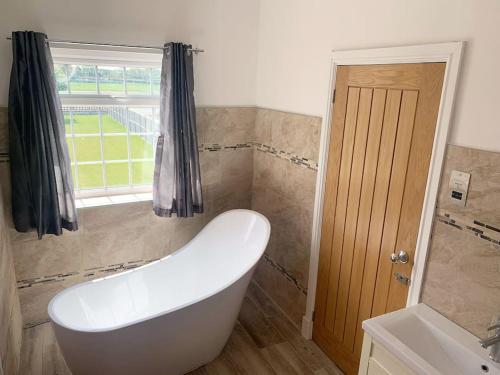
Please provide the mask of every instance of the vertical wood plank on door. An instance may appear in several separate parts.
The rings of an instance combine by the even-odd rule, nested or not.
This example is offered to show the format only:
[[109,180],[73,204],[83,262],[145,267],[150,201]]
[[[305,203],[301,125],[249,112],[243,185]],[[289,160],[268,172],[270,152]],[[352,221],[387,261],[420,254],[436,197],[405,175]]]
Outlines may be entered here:
[[[426,64],[424,68],[426,78],[425,85],[419,94],[415,119],[414,132],[407,169],[412,172],[408,174],[403,200],[401,214],[402,220],[399,227],[396,249],[404,249],[409,254],[410,262],[403,264],[397,264],[393,266],[393,272],[398,272],[409,277],[412,273],[413,262],[418,232],[414,229],[419,227],[420,223],[426,185],[431,156],[432,147],[435,131],[442,87],[442,79],[445,69],[445,64]],[[399,282],[395,278],[391,278],[386,311],[393,311],[406,306],[407,287]]]
[[330,273],[331,247],[333,235],[339,177],[341,155],[344,136],[345,122],[345,116],[347,108],[348,87],[346,83],[348,76],[348,70],[340,66],[337,71],[337,76],[338,88],[336,88],[336,99],[333,105],[332,128],[330,138],[330,144],[328,154],[327,174],[325,188],[320,247],[320,256],[324,261],[320,262],[318,269],[318,286],[316,297],[315,309],[317,314],[315,327],[324,326],[329,274]]
[[363,173],[363,179],[360,202],[359,214],[356,237],[355,241],[353,261],[349,291],[344,338],[344,342],[347,347],[353,349],[357,325],[357,320],[366,255],[375,188],[375,181],[378,169],[378,165],[383,122],[386,102],[387,89],[374,89],[370,119],[365,165]]
[[356,126],[356,134],[355,136],[348,195],[344,234],[342,250],[342,260],[341,262],[334,328],[334,336],[337,340],[342,341],[344,336],[345,321],[350,280],[351,276],[354,245],[357,228],[362,180],[366,154],[370,114],[371,110],[373,90],[370,88],[361,88],[360,93]]
[[388,261],[391,253],[395,251],[395,247],[400,219],[402,205],[402,201],[405,185],[413,131],[416,108],[418,95],[418,91],[404,91],[402,96],[401,105],[393,164],[389,189],[389,195],[387,205],[379,264],[372,310],[372,316],[377,316],[385,313],[386,309],[388,293],[392,275],[392,263]]
[[360,356],[363,337],[361,326],[362,321],[371,317],[371,313],[379,256],[380,252],[382,235],[386,209],[388,190],[392,166],[393,155],[402,94],[402,90],[388,90],[387,95],[386,104],[380,149],[379,164],[377,171],[374,193],[372,212],[370,220],[370,225],[367,248],[365,258],[365,271],[363,275],[360,303],[356,326],[355,345],[354,353],[358,357]]
[[347,204],[351,171],[357,119],[360,89],[350,87],[348,91],[348,96],[344,136],[342,151],[340,172],[337,196],[337,205],[335,213],[333,238],[331,247],[332,253],[330,263],[330,269],[325,318],[325,326],[329,331],[333,332],[339,281],[339,276],[342,254]]

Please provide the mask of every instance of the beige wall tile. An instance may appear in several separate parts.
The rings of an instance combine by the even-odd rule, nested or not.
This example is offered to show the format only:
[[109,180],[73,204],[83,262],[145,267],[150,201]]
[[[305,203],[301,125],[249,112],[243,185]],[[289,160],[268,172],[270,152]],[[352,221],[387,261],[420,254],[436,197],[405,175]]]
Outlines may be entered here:
[[[303,292],[307,287],[316,175],[316,171],[303,167],[264,151],[254,150],[252,197],[252,208],[266,215],[271,223],[271,237],[266,253],[286,274],[273,267],[266,261],[260,261],[255,277],[257,281],[292,319],[298,326],[305,309],[305,296]],[[255,126],[256,142],[261,143],[298,156],[317,160],[321,119],[313,117],[293,114],[265,109],[258,109]]]
[[269,263],[264,260],[261,260],[258,265],[255,272],[254,279],[259,285],[280,307],[294,323],[296,327],[300,327],[306,304],[306,296],[296,288],[289,281],[273,268]]
[[[441,187],[439,193],[438,207],[460,215],[481,219],[485,222],[496,226],[500,229],[500,153],[486,151],[451,145],[448,145],[446,153],[445,162],[443,170]],[[462,207],[455,205],[448,197],[451,192],[448,187],[451,170],[456,170],[471,173],[469,191],[466,206]]]
[[[485,329],[495,314],[500,314],[500,247],[476,236],[469,229],[462,230],[435,220],[421,300],[476,335],[481,336],[486,334]],[[457,224],[464,227],[475,220],[500,228],[500,154],[456,146],[448,145],[445,160],[438,200],[438,214],[450,214],[457,220]],[[450,193],[448,186],[451,169],[471,173],[468,199],[465,207],[456,206],[447,198]]]
[[317,161],[319,156],[319,150],[321,126],[321,118],[266,109],[259,108],[257,111],[255,127],[255,141],[261,143],[295,154],[299,156]]
[[486,328],[495,315],[500,315],[500,246],[496,246],[462,231],[440,222],[436,222],[433,229],[432,240],[422,297],[422,301],[432,307],[474,334],[478,336],[486,336]]
[[229,145],[248,142],[254,139],[254,127],[256,112],[256,107],[202,107],[197,109],[198,144],[224,144]]
[[[22,319],[19,306],[19,302],[12,250],[9,235],[7,228],[8,222],[7,217],[8,213],[6,205],[4,205],[4,199],[2,186],[0,186],[0,373],[16,375],[19,364],[21,340],[22,338]],[[2,175],[7,164],[0,164],[2,169]],[[1,114],[0,115],[0,122],[2,121]]]
[[271,224],[271,234],[269,243],[266,252],[271,258],[287,270],[302,286],[306,287],[308,280],[308,271],[310,251],[312,213],[311,207],[303,207],[284,197],[269,190],[256,188],[253,192],[252,199],[252,209],[262,213],[268,218]]
[[312,209],[315,193],[315,188],[317,172],[311,169],[297,165],[287,160],[276,157],[268,153],[255,150],[253,171],[254,179],[253,187],[270,189],[275,192],[305,207]]
[[0,153],[5,152],[7,152],[8,148],[8,108],[6,107],[0,107]]

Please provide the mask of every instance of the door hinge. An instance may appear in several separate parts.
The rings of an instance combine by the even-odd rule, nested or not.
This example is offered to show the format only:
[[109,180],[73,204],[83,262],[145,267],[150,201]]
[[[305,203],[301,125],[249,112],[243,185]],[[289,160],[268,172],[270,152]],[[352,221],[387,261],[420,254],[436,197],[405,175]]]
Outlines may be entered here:
[[312,313],[312,320],[314,323],[316,315],[316,311],[314,310]]
[[336,93],[336,89],[333,90],[332,99],[332,103],[336,102],[335,101]]

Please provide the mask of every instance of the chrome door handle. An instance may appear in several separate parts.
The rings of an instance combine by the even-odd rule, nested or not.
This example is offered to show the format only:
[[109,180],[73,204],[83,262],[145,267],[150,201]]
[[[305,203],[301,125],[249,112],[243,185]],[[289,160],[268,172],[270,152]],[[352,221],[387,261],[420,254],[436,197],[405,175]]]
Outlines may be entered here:
[[392,263],[400,263],[404,264],[408,263],[409,260],[409,256],[407,252],[403,250],[401,250],[397,253],[393,253],[390,255],[390,259]]

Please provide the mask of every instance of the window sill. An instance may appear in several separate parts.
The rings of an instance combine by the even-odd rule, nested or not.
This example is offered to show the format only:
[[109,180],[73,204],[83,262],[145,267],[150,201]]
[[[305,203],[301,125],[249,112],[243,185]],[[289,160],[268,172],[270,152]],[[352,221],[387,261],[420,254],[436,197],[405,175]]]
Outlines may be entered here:
[[149,201],[152,201],[152,192],[146,193],[129,194],[117,195],[113,195],[97,197],[79,198],[75,199],[76,208],[84,208],[113,205],[129,203]]

